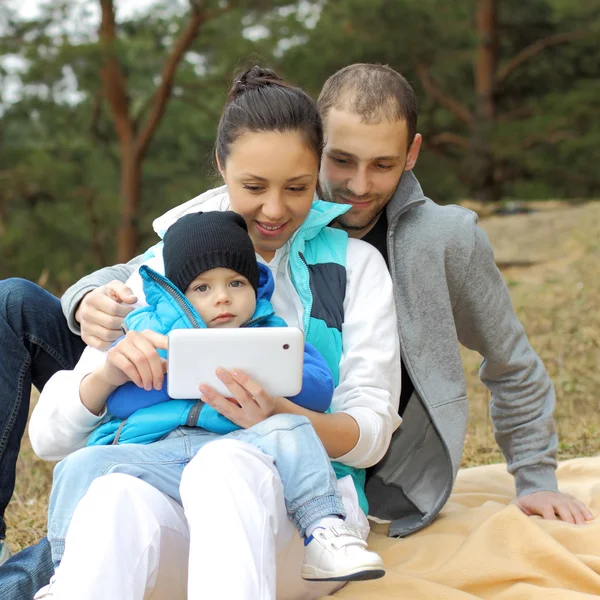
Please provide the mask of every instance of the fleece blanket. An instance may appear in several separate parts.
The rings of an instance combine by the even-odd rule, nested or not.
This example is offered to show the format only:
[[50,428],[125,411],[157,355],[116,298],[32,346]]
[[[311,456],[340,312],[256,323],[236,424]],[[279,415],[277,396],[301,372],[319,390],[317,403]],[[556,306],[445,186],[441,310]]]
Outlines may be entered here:
[[404,539],[387,538],[384,524],[373,524],[369,544],[383,557],[387,572],[385,577],[377,581],[351,583],[330,598],[351,600],[471,600],[476,599],[507,600],[580,600],[600,597],[600,457],[574,459],[562,462],[557,471],[560,489],[585,502],[597,519],[581,526],[526,516],[510,502],[514,497],[514,484],[504,465],[492,465],[461,470],[451,498],[437,519],[425,529]]

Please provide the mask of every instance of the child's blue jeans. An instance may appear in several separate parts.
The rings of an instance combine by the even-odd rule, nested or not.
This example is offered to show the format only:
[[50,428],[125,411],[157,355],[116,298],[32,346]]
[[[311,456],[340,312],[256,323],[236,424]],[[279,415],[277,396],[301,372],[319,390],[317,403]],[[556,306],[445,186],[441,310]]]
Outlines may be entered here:
[[[346,514],[337,489],[336,480],[329,458],[309,419],[298,415],[282,414],[273,416],[250,428],[238,430],[224,436],[196,428],[180,427],[161,440],[147,445],[131,444],[86,447],[69,455],[56,466],[49,506],[48,538],[52,548],[52,557],[56,566],[62,558],[65,538],[75,509],[94,479],[110,473],[122,473],[138,477],[180,503],[179,487],[182,474],[185,467],[202,446],[217,439],[231,438],[252,444],[273,459],[282,481],[288,515],[303,537],[308,526],[325,517],[335,515],[345,518]],[[206,493],[210,493],[211,481],[206,481]]]

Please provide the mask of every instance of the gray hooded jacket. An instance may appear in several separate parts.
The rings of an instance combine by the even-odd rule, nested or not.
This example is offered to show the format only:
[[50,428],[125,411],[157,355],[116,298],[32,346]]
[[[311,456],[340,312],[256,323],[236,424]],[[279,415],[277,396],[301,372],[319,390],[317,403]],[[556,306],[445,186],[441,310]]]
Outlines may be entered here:
[[[518,495],[558,488],[555,474],[557,441],[552,417],[555,403],[554,390],[542,362],[533,350],[513,310],[507,288],[494,262],[493,253],[485,233],[478,227],[475,213],[456,206],[439,206],[426,197],[412,171],[404,175],[387,209],[389,262],[394,286],[401,348],[404,362],[415,388],[386,456],[371,472],[366,488],[372,516],[391,520],[390,536],[404,536],[420,529],[432,521],[448,499],[461,461],[467,421],[466,388],[459,344],[479,352],[484,358],[479,374],[491,393],[491,411],[496,439],[514,476]],[[125,281],[143,258],[138,257],[127,264],[105,268],[84,278],[67,290],[61,301],[71,329],[80,333],[74,316],[77,305],[86,293],[115,279]]]
[[387,209],[389,262],[394,286],[402,357],[415,389],[385,457],[374,469],[366,488],[371,514],[391,521],[390,536],[404,536],[420,529],[432,521],[448,499],[460,464],[464,444],[467,418],[466,388],[459,344],[479,352],[483,358],[480,370],[481,379],[491,392],[490,410],[496,439],[515,478],[516,490],[518,496],[542,490],[557,491],[555,471],[557,442],[553,418],[555,399],[554,389],[542,362],[533,350],[513,309],[507,288],[495,264],[492,250],[486,235],[477,224],[477,214],[457,206],[439,206],[426,197],[412,171],[404,175]]

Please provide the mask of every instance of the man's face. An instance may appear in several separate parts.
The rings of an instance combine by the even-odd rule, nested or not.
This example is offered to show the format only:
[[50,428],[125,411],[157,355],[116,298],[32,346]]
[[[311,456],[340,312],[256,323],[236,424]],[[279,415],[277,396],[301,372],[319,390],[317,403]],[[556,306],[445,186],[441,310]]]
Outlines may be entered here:
[[408,132],[405,121],[384,121],[374,124],[363,123],[357,114],[332,108],[326,118],[325,129],[325,145],[320,173],[320,181],[324,199],[336,203],[351,204],[352,208],[338,219],[337,223],[353,237],[363,237],[374,225],[394,193],[404,171],[413,168],[420,144],[420,136],[416,136],[416,156],[411,146],[410,156],[407,141]]

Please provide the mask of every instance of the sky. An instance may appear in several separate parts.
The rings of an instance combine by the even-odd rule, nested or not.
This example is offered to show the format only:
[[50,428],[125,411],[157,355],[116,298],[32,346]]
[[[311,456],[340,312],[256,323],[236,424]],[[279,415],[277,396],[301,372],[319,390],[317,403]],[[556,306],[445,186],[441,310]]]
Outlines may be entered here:
[[[87,33],[94,35],[97,30],[100,19],[100,10],[98,0],[74,0],[75,13],[70,22],[64,22],[59,25],[60,30],[76,38]],[[22,88],[20,84],[19,72],[24,70],[26,64],[20,56],[12,55],[0,56],[0,66],[4,68],[7,74],[2,77],[2,84],[0,88],[0,116],[2,112],[2,105],[18,102]],[[2,25],[2,8],[7,7],[15,11],[19,17],[23,19],[34,18],[40,15],[40,7],[54,4],[57,0],[0,0],[0,30]],[[137,12],[144,12],[153,5],[157,4],[160,0],[114,0],[117,22],[131,17]],[[65,72],[65,79],[66,89],[64,99],[69,102],[76,102],[80,99],[76,89],[76,81],[73,73]],[[312,22],[314,27],[320,11],[313,6],[306,5],[300,0],[297,5],[298,14],[303,13],[307,23]],[[247,28],[244,34],[250,38],[264,35],[263,27],[259,25]],[[169,7],[188,7],[189,0],[161,0],[163,4],[167,1]],[[281,51],[291,44],[295,40],[281,40]],[[87,14],[82,13],[79,8],[87,8]]]
[[[19,57],[12,55],[0,56],[0,65],[9,72],[3,79],[0,94],[0,116],[2,112],[2,104],[18,102],[20,89],[18,73],[24,66],[23,60]],[[0,4],[16,11],[17,15],[22,18],[34,18],[39,15],[40,7],[51,3],[55,0],[0,0]],[[138,11],[143,11],[153,4],[157,0],[115,0],[117,21],[128,18]],[[75,102],[79,101],[79,95],[75,90],[76,84],[71,74],[65,73],[67,89],[65,95],[66,101]],[[97,0],[77,0],[77,6],[88,6],[92,11],[97,13],[96,22],[99,22],[100,12]],[[75,31],[81,26],[81,22],[77,23],[66,24],[67,31]],[[92,27],[95,31],[98,25],[94,23]]]
[[[47,4],[49,0],[4,0],[4,3],[10,7],[17,10],[17,12],[21,17],[30,18],[37,16],[40,5]],[[121,18],[129,16],[138,10],[142,10],[152,4],[154,0],[116,0],[115,4],[117,8],[117,17]],[[83,3],[90,0],[79,0]]]

